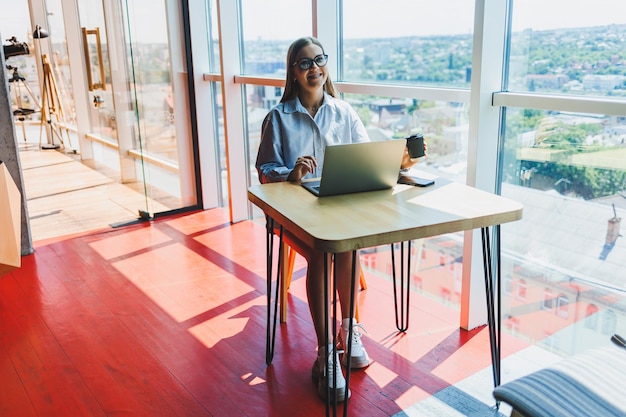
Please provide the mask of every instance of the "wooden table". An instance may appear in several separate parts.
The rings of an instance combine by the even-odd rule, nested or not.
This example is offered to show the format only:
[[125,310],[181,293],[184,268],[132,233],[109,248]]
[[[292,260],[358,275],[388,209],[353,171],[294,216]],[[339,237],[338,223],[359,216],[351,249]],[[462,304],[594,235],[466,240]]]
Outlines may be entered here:
[[[500,225],[521,219],[523,206],[518,202],[462,184],[437,179],[435,186],[423,188],[397,184],[393,189],[320,198],[314,196],[298,184],[285,182],[251,186],[248,191],[248,199],[266,214],[270,222],[275,222],[304,243],[325,253],[332,254],[352,251],[355,257],[358,249],[402,242],[444,234],[481,228],[489,329],[495,387],[500,384]],[[278,296],[275,300],[273,334],[270,330],[272,322],[271,314],[272,244],[275,228],[268,226],[268,327],[267,364],[272,363]],[[406,314],[399,328],[408,327],[408,289],[410,267],[406,267],[406,286]],[[492,225],[495,229],[493,241],[495,245],[492,252],[489,230]],[[352,288],[354,293],[355,276],[352,276]],[[349,366],[346,379],[349,384]],[[398,307],[396,301],[396,317],[398,317]]]

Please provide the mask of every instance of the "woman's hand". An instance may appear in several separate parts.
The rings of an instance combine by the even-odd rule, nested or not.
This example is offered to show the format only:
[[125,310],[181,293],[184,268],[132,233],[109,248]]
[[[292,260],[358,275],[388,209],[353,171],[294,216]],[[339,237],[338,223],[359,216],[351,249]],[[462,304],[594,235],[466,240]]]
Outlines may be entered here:
[[313,173],[317,166],[317,162],[315,157],[311,156],[302,156],[297,158],[296,162],[293,169],[286,180],[291,181],[299,181],[303,177],[309,173]]
[[[401,168],[404,169],[408,169],[412,167],[418,163],[423,157],[414,159],[411,159],[410,155],[409,154],[408,146],[406,146],[403,155],[401,164]],[[424,156],[425,158],[427,155],[427,142],[425,138],[424,139]]]

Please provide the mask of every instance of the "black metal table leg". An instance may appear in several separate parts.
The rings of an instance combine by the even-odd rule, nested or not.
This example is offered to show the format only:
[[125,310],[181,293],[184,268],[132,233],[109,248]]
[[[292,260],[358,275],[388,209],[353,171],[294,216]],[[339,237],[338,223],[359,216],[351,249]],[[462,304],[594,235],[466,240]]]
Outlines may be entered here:
[[[346,363],[346,391],[344,401],[344,411],[343,416],[347,417],[348,413],[349,389],[350,383],[351,367],[352,345],[351,343],[353,334],[354,318],[354,314],[350,314],[349,319],[349,328],[347,340],[343,342],[347,344],[345,348],[344,355],[348,355]],[[348,311],[352,312],[355,311],[356,300],[355,299],[356,276],[357,254],[356,249],[352,254],[351,280],[350,293],[350,305]]]
[[[329,284],[328,280],[329,276],[329,264],[332,264],[332,259],[331,255],[324,253],[324,296],[325,300],[324,305],[324,313],[325,333],[324,337],[325,349],[325,367],[326,371],[329,367],[330,353],[328,349],[329,342],[328,337],[328,332],[326,331],[328,324],[330,315],[328,305]],[[333,411],[333,415],[336,416],[336,392],[333,393],[333,401],[331,401],[331,396],[330,381],[327,381],[326,403],[325,411],[326,409],[326,417],[330,417],[330,402],[334,403]]]
[[[337,308],[337,267],[336,258],[334,254],[325,254],[324,275],[324,285],[325,299],[329,293],[329,264],[333,264],[332,297],[332,317],[329,317],[328,300],[325,300],[324,306],[324,321],[326,327],[332,319],[331,327],[333,336],[332,339],[333,345],[336,350],[337,342],[337,323],[338,319]],[[353,333],[354,319],[351,313],[350,318],[348,336],[346,341],[347,345],[344,352],[347,356],[346,383],[346,390],[343,402],[344,411],[342,416],[347,417],[348,413],[349,397],[349,392],[352,347],[351,342]],[[355,299],[357,251],[352,251],[351,281],[350,306],[350,311],[354,311],[356,302]],[[331,403],[332,405],[332,415],[337,417],[337,407],[338,403],[337,390],[333,390],[331,396],[330,381],[327,384],[326,416],[330,416]],[[330,353],[327,348],[325,365],[328,369],[330,362]],[[337,375],[333,371],[333,381],[332,386],[337,387]],[[329,343],[328,333],[325,327],[325,343],[327,347]],[[333,361],[338,356],[334,355]]]
[[274,303],[272,303],[272,284],[273,262],[274,234],[274,220],[269,217],[267,222],[266,249],[267,258],[266,263],[267,287],[267,304],[266,347],[266,365],[272,364],[274,353],[278,312],[278,306],[280,283],[280,276],[281,266],[284,261],[282,258],[283,250],[283,226],[279,227],[279,245],[278,262],[276,280],[276,286],[274,298]]
[[481,228],[484,272],[487,308],[487,315],[489,331],[494,387],[499,386],[501,381],[501,278],[500,255],[501,251],[500,244],[500,225],[495,225],[494,241],[495,247],[495,266],[492,260],[491,242],[488,227]]
[[[409,325],[410,288],[411,253],[411,241],[408,240],[406,252],[406,271],[405,268],[405,242],[400,242],[400,248],[401,262],[399,283],[400,283],[399,295],[396,275],[395,258],[395,247],[393,243],[391,246],[392,268],[392,272],[394,291],[394,301],[396,325],[397,329],[402,332],[407,332]],[[398,299],[400,304],[398,307]]]

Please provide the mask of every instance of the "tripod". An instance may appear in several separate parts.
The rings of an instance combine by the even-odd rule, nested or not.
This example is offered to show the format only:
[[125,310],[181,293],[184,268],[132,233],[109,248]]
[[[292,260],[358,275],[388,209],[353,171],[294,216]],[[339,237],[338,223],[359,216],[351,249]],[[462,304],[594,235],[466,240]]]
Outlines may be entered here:
[[[41,110],[41,106],[38,102],[31,88],[27,83],[25,78],[18,73],[18,68],[10,65],[6,65],[7,70],[12,71],[11,76],[8,81],[13,86],[13,90],[17,107],[13,112],[13,114],[21,124],[25,144],[27,141],[25,123],[26,117],[31,115],[37,111]],[[28,96],[36,108],[27,108],[23,107],[22,98],[22,87],[28,94]]]

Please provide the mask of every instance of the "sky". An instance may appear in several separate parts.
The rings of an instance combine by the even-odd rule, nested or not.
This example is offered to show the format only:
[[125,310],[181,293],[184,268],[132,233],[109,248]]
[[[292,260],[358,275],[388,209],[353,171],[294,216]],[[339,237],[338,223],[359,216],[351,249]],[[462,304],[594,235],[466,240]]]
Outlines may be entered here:
[[[344,29],[347,38],[362,38],[396,36],[421,36],[455,34],[467,34],[472,32],[474,11],[474,1],[468,0],[343,0],[345,11],[356,11],[349,14]],[[614,23],[626,24],[626,0],[514,0],[514,15],[516,19],[516,30],[531,28],[541,30],[569,27],[585,27],[603,25]],[[244,35],[247,39],[255,39],[259,37],[266,39],[291,39],[305,31],[310,32],[311,0],[243,0],[244,17],[251,16],[244,21],[245,30]],[[290,16],[278,20],[279,24],[267,24],[276,21],[276,16],[283,16],[287,11],[292,11]]]
[[[16,37],[18,41],[23,42],[27,41],[26,34],[29,33],[30,24],[30,20],[28,8],[26,2],[22,2],[25,4],[21,7],[15,6],[16,7],[3,8],[2,14],[0,18],[0,34],[2,37],[3,44],[6,44],[6,40],[14,36]],[[28,28],[25,28],[25,23],[28,24]]]
[[[154,40],[155,35],[162,37],[159,41],[163,43],[167,43],[167,35],[166,31],[156,32],[152,28],[165,28],[166,23],[165,8],[165,1],[156,4],[156,0],[128,0],[132,18],[138,29],[133,35],[145,39]],[[32,33],[27,0],[12,0],[12,6],[3,9],[0,18],[0,34],[5,45],[8,38],[15,36],[19,42],[27,42],[28,34]],[[100,26],[103,20],[98,7],[91,7],[80,12],[84,21],[81,25],[90,28]],[[53,1],[49,6],[48,11],[51,30],[55,30],[55,24],[60,27],[63,12],[59,1]],[[89,4],[98,0],[80,0],[82,4]]]
[[[344,24],[346,38],[402,36],[421,36],[471,33],[473,24],[474,1],[468,0],[343,0],[345,10],[350,12]],[[566,27],[585,27],[612,24],[626,24],[626,0],[514,0],[514,31],[530,28],[542,30]],[[244,35],[246,39],[291,39],[311,33],[311,0],[242,0],[245,30]],[[3,42],[13,35],[25,42],[30,23],[26,0],[12,1],[12,7],[4,8],[0,17],[0,32]],[[138,24],[154,25],[154,17],[149,14],[163,8],[143,9]],[[130,5],[139,8],[145,6],[146,0],[128,0]],[[139,33],[148,32],[139,29]]]

